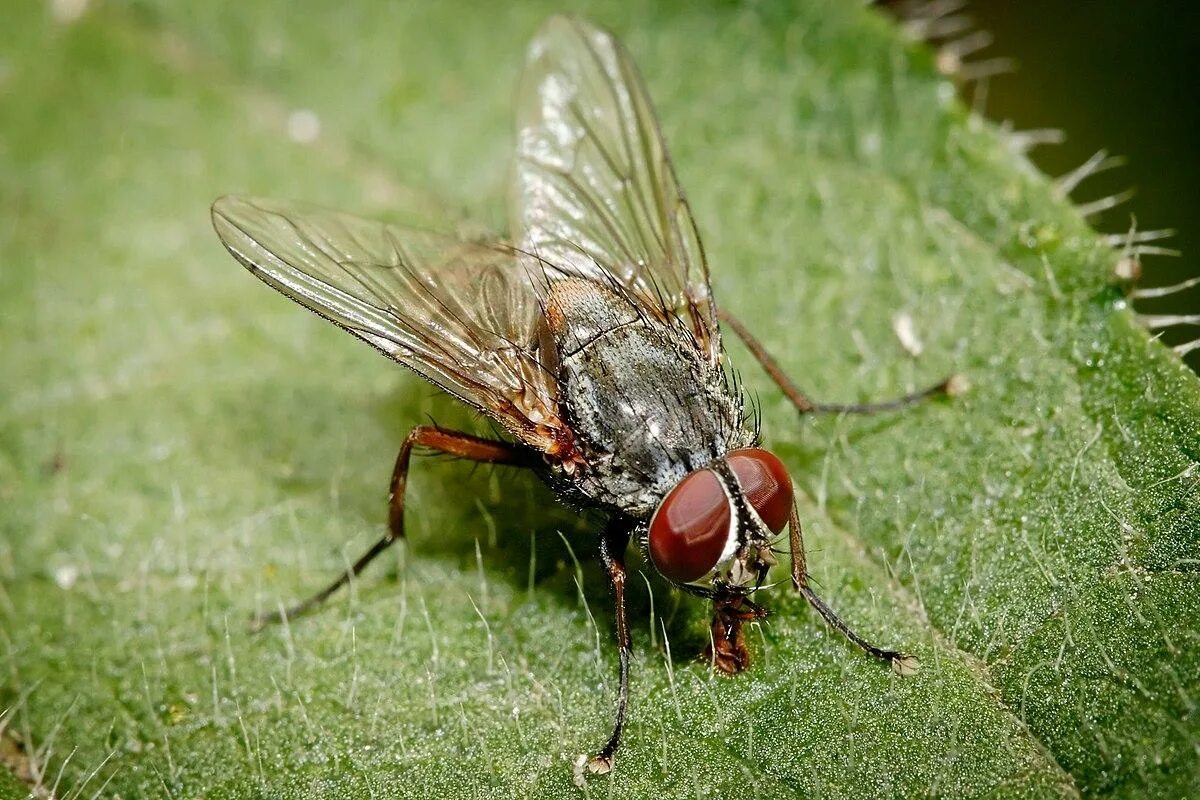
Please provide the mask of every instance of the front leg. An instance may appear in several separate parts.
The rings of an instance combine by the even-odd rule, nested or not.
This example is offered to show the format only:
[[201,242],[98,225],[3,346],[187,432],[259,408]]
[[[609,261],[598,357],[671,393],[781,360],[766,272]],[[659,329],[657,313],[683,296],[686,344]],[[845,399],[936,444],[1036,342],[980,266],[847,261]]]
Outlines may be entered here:
[[761,343],[739,319],[724,309],[718,309],[718,316],[742,341],[764,370],[784,393],[801,414],[819,412],[871,413],[900,409],[932,397],[959,394],[967,388],[965,379],[960,375],[952,375],[941,382],[924,390],[886,401],[870,403],[819,403],[812,400],[790,379]]
[[605,774],[611,771],[615,753],[619,746],[624,726],[629,693],[629,679],[631,648],[631,640],[627,620],[625,601],[626,573],[624,555],[637,522],[615,514],[608,522],[601,541],[600,553],[603,565],[609,576],[614,595],[616,636],[619,652],[619,681],[615,720],[612,733],[600,752],[589,759],[581,755],[576,764],[575,782],[582,786],[584,781],[584,770],[597,774]]
[[867,641],[846,624],[815,592],[810,586],[801,526],[796,506],[793,502],[789,523],[789,530],[791,553],[791,578],[793,586],[822,617],[831,626],[866,653],[890,664],[893,670],[904,677],[919,672],[920,663],[916,656],[899,651],[879,647]]

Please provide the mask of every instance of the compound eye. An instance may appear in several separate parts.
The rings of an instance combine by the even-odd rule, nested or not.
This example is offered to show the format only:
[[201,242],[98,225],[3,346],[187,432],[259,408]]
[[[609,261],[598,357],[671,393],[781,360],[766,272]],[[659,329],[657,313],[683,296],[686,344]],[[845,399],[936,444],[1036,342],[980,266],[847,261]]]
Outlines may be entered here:
[[773,453],[757,448],[748,448],[731,452],[727,457],[727,462],[735,474],[747,500],[770,530],[775,533],[780,533],[789,521],[793,500],[793,489],[790,477],[785,466]]
[[728,498],[717,476],[709,469],[690,473],[662,500],[651,521],[649,532],[649,550],[651,559],[660,573],[673,582],[686,583],[701,578],[716,566],[728,541],[732,512]]

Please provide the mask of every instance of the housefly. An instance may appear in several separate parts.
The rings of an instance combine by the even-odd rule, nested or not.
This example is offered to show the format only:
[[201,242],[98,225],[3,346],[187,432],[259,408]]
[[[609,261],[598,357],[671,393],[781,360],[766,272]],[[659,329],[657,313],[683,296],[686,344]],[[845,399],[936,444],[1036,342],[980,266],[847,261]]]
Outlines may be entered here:
[[761,446],[757,424],[727,366],[722,345],[721,322],[736,334],[801,413],[827,411],[867,412],[901,407],[948,390],[950,381],[887,403],[846,405],[813,403],[792,383],[741,322],[714,303],[705,255],[649,99],[628,53],[608,32],[577,18],[555,17],[546,22],[531,43],[519,93],[509,241],[470,241],[270,200],[225,196],[212,206],[214,228],[231,254],[261,280],[497,422],[504,434],[489,439],[432,425],[414,426],[399,450],[391,480],[387,533],[328,587],[290,609],[262,617],[263,622],[299,614],[333,594],[404,534],[405,490],[412,454],[419,448],[472,461],[532,469],[566,502],[607,514],[598,549],[614,593],[620,682],[612,734],[595,755],[578,763],[577,775],[610,771],[626,719],[631,645],[625,607],[627,545],[633,540],[665,580],[714,606],[708,658],[715,669],[732,675],[749,665],[742,625],[766,614],[752,598],[776,561],[774,544],[789,531],[792,584],[823,618],[862,650],[907,675],[918,669],[915,657],[869,644],[827,607],[810,586],[792,482],[784,462]]

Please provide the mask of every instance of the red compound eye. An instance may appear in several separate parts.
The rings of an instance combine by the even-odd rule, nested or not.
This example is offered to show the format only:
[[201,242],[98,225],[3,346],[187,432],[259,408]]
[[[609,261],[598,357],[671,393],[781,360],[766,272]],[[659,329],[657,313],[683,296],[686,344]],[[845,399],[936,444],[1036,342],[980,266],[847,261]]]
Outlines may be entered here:
[[762,449],[748,448],[731,452],[727,458],[727,463],[736,475],[747,500],[770,530],[775,533],[781,532],[789,520],[793,501],[793,488],[787,469],[775,455]]
[[656,567],[666,578],[677,583],[685,583],[699,579],[715,567],[727,543],[732,513],[729,501],[717,476],[710,470],[702,470],[689,474],[663,499],[651,520],[649,534],[649,553]]

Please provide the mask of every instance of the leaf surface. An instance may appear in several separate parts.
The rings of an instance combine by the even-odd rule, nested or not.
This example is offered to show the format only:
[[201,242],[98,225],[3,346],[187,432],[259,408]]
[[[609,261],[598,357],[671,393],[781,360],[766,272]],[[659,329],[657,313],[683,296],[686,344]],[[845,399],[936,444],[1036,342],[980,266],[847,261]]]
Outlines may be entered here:
[[[478,426],[466,411],[258,284],[225,255],[208,225],[208,203],[225,192],[294,198],[409,223],[502,225],[516,75],[527,39],[553,7],[540,3],[482,15],[469,4],[107,3],[66,24],[34,4],[16,5],[0,38],[0,371],[0,723],[29,734],[47,782],[66,797],[577,797],[570,764],[606,737],[617,674],[606,588],[594,560],[596,520],[575,518],[529,477],[430,458],[413,472],[407,546],[321,612],[257,636],[247,618],[318,587],[380,534],[390,462],[407,429],[432,415],[444,425]],[[651,576],[634,579],[635,667],[630,725],[615,775],[588,783],[595,797],[1179,797],[1198,784],[1200,388],[1194,375],[1136,326],[1108,279],[1116,257],[999,130],[966,114],[927,53],[870,10],[814,0],[791,12],[671,3],[637,13],[599,2],[585,10],[623,37],[644,72],[711,260],[716,298],[742,317],[812,396],[831,401],[888,397],[962,371],[974,387],[966,396],[893,415],[799,420],[740,348],[730,354],[762,401],[766,439],[797,476],[813,572],[829,602],[864,634],[922,656],[920,676],[902,680],[851,650],[781,585],[766,598],[773,616],[750,637],[756,666],[738,679],[717,678],[693,658],[705,643],[705,609]],[[891,329],[897,314],[909,314],[924,351],[910,357]]]

